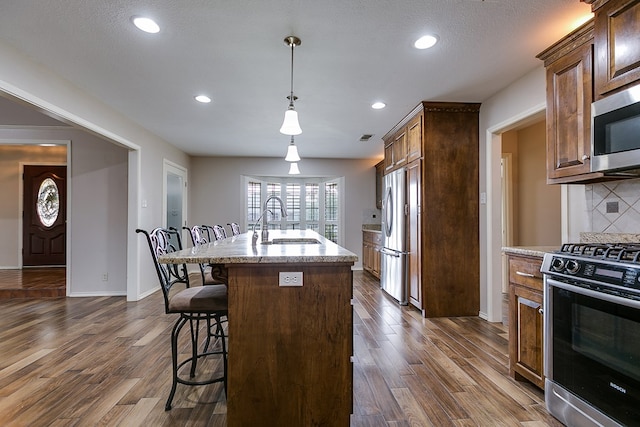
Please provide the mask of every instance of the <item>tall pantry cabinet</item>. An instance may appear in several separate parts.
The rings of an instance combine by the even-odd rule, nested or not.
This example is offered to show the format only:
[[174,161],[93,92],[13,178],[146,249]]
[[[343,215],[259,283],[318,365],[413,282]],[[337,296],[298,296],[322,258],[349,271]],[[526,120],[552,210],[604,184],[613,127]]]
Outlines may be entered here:
[[[462,316],[479,315],[479,203],[478,196],[479,126],[478,122],[480,103],[422,102],[382,138],[385,143],[385,154],[393,155],[393,159],[385,160],[385,173],[404,167],[407,177],[407,222],[408,273],[409,303],[421,310],[424,317]],[[402,141],[399,147],[393,145],[398,141]]]

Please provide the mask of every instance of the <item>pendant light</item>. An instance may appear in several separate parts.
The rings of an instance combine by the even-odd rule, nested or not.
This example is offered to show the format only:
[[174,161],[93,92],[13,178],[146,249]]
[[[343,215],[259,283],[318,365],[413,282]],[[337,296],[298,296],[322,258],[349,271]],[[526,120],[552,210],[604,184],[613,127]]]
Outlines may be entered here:
[[299,156],[297,148],[294,142],[294,137],[292,134],[290,144],[288,147],[287,153],[285,159],[286,161],[291,162],[297,162],[301,160]]
[[285,44],[291,47],[291,71],[290,92],[290,96],[286,97],[289,99],[289,105],[286,111],[283,123],[280,129],[280,132],[287,135],[298,135],[302,133],[298,120],[298,115],[294,107],[294,101],[298,98],[293,95],[293,75],[294,53],[294,48],[301,45],[301,40],[294,36],[289,36],[284,39]]
[[290,168],[288,174],[291,175],[295,175],[300,174],[300,171],[296,162],[292,162],[291,164],[290,162]]

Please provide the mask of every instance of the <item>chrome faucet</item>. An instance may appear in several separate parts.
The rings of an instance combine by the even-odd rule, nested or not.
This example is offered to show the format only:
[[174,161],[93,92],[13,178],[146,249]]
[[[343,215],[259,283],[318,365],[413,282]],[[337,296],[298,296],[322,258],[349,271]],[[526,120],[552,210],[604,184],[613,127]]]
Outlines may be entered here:
[[264,242],[268,241],[269,237],[268,228],[268,221],[266,213],[268,211],[272,213],[268,208],[268,202],[273,199],[277,200],[279,202],[280,206],[281,213],[283,217],[287,217],[287,212],[284,204],[281,198],[275,195],[271,195],[265,200],[264,205],[264,209],[262,218],[261,233],[262,241]]
[[266,218],[267,213],[271,213],[273,216],[273,212],[269,209],[265,209],[258,218],[254,224],[253,229],[252,240],[252,244],[255,245],[257,241],[258,237],[258,235],[256,231],[256,226],[260,223],[262,218]]

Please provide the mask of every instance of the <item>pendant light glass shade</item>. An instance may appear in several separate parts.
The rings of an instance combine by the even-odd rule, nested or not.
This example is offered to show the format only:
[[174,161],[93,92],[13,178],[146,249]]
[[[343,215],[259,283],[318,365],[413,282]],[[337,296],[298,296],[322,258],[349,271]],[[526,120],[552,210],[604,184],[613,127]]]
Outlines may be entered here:
[[288,147],[287,153],[285,159],[286,161],[291,162],[297,162],[301,160],[299,156],[297,148],[295,144],[294,143],[294,139],[292,135],[290,144]]
[[298,135],[302,133],[302,130],[299,124],[297,111],[295,111],[294,102],[297,98],[294,94],[293,76],[294,68],[294,48],[301,45],[301,40],[294,36],[289,36],[284,39],[285,44],[291,48],[291,65],[290,94],[288,97],[289,101],[289,105],[286,111],[283,123],[280,129],[280,133],[287,135]]
[[301,174],[300,173],[300,171],[296,162],[292,162],[290,165],[290,168],[288,174],[293,175]]
[[290,105],[289,109],[285,113],[284,121],[280,129],[280,133],[287,135],[298,135],[302,133],[302,131],[298,121],[298,116],[297,112],[293,109],[293,105]]

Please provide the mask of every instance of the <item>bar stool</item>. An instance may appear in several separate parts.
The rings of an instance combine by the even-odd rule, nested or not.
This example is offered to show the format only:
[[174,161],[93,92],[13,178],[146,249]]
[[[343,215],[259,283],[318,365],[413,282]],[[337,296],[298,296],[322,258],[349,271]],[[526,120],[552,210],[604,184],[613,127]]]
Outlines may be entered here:
[[[222,318],[228,316],[228,303],[226,287],[222,286],[204,286],[190,287],[189,278],[186,264],[162,264],[158,262],[158,257],[176,250],[176,246],[169,242],[177,239],[178,248],[181,248],[180,233],[176,230],[169,230],[161,228],[157,228],[149,232],[138,228],[135,232],[144,234],[146,238],[162,290],[165,304],[165,313],[180,315],[172,328],[171,337],[172,361],[172,387],[164,409],[170,411],[172,402],[178,383],[188,385],[205,385],[219,382],[223,382],[225,393],[227,389],[227,353],[226,340],[222,324]],[[194,380],[198,359],[211,355],[221,355],[223,366],[223,371],[222,375],[204,380]],[[181,330],[188,322],[191,339],[191,356],[183,361],[178,361],[178,340]],[[207,323],[207,335],[202,352],[199,352],[199,333],[201,320]],[[180,368],[190,363],[190,377],[187,379],[179,375]],[[220,345],[220,349],[208,350],[210,337],[214,337]],[[174,285],[183,284],[184,289],[171,291]]]
[[226,230],[223,226],[219,225],[214,225],[213,228],[216,240],[223,240],[227,238],[227,235]]
[[[227,285],[227,272],[223,265],[200,263],[199,266],[201,272],[202,282],[203,285]],[[209,231],[204,228],[210,226],[196,226],[198,225],[190,227],[182,227],[189,232],[193,246],[210,244],[211,240]]]
[[232,233],[233,237],[234,236],[241,234],[241,232],[239,224],[235,222],[234,222],[226,224],[230,226]]

